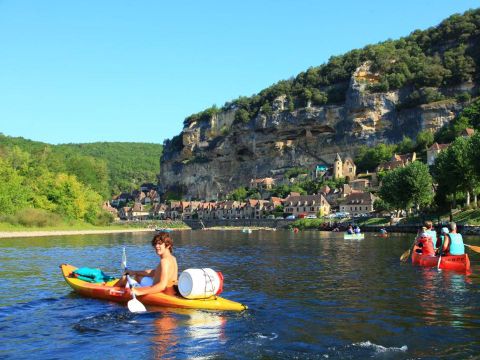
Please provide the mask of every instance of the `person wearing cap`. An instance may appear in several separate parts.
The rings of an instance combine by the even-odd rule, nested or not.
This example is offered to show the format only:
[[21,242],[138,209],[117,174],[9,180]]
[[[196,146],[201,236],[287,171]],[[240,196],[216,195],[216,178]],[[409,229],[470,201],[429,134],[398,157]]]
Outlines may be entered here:
[[457,227],[455,222],[450,222],[449,227],[449,233],[445,233],[445,238],[441,250],[441,255],[463,255],[465,252],[462,234],[457,233]]
[[437,240],[436,247],[436,253],[437,255],[440,254],[443,244],[445,240],[445,234],[447,234],[449,233],[449,229],[446,227],[442,227],[440,233],[440,235]]
[[426,221],[425,220],[424,225],[426,228],[426,229],[425,233],[431,237],[433,248],[434,246],[434,250],[436,250],[437,246],[436,247],[437,239],[437,234],[433,227],[433,225],[432,221]]

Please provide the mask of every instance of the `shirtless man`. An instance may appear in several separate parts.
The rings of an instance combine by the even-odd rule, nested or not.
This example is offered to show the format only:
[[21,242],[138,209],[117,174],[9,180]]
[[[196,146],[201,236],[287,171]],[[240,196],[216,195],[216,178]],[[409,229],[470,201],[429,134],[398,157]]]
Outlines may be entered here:
[[173,255],[173,242],[168,233],[162,232],[154,236],[151,243],[154,248],[156,253],[160,258],[160,262],[155,269],[139,270],[127,270],[126,274],[114,285],[120,287],[125,287],[127,283],[126,275],[135,276],[135,279],[140,283],[140,287],[135,287],[131,290],[138,296],[163,292],[173,295],[175,291],[174,287],[177,283],[178,273],[178,267],[176,259]]

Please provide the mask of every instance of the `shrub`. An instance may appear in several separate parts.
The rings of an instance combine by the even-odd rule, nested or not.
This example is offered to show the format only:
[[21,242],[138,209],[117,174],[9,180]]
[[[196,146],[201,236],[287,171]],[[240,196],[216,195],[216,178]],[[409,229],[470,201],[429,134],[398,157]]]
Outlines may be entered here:
[[27,227],[43,227],[56,226],[62,224],[63,222],[62,218],[57,214],[49,212],[45,210],[39,209],[28,208],[26,209],[20,210],[11,218],[9,222],[15,225],[21,225]]

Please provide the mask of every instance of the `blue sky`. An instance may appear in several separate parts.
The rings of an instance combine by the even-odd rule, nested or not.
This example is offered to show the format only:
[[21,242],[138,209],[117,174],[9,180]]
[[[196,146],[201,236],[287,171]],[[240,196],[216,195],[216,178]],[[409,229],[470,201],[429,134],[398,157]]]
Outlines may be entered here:
[[159,143],[181,132],[184,118],[215,104],[219,106],[240,96],[250,96],[280,80],[289,78],[310,67],[325,63],[329,57],[384,40],[406,36],[414,30],[434,26],[448,16],[480,6],[480,2],[467,0],[337,1],[304,0],[180,1],[175,2],[122,0],[108,1],[0,0],[0,133],[54,144],[105,141],[122,141]]

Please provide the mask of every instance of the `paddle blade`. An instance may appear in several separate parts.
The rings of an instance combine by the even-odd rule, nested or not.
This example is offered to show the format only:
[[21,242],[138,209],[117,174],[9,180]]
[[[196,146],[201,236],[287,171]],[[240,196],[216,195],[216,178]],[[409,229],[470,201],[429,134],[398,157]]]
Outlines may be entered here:
[[402,255],[401,254],[400,261],[405,262],[407,261],[410,255],[411,251],[411,249],[406,250]]
[[135,313],[137,313],[146,312],[147,310],[143,304],[138,300],[135,298],[131,300],[130,300],[127,305],[130,312]]
[[122,261],[121,265],[124,270],[127,268],[127,261],[125,247],[123,247],[122,260]]
[[480,246],[476,246],[465,244],[464,245],[468,247],[472,250],[478,253],[480,253]]

